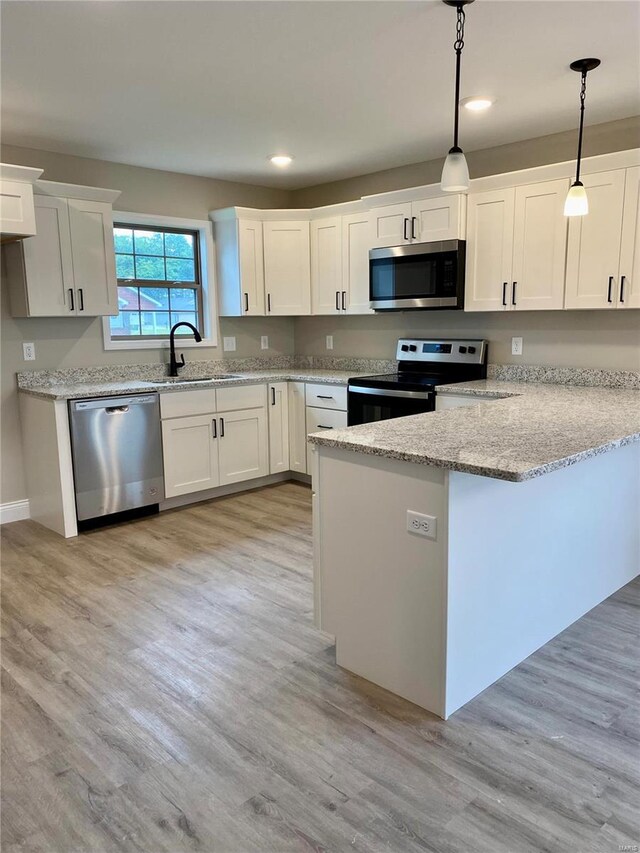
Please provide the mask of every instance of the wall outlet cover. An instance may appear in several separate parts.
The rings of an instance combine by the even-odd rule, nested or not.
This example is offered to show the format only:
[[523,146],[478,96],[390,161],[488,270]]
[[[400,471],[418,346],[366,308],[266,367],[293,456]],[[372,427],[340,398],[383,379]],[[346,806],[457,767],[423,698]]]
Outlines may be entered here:
[[408,532],[422,536],[434,540],[437,538],[437,518],[433,516],[428,515],[409,510],[407,510],[406,519],[406,528]]
[[334,346],[333,339],[333,335],[327,335],[326,338],[326,349],[328,350],[332,350]]
[[523,355],[523,337],[512,337],[512,355]]
[[235,336],[231,336],[227,337],[223,337],[223,351],[231,352],[236,350],[236,340]]
[[269,349],[269,339],[267,335],[263,335],[262,337],[261,335],[261,350],[265,350]]
[[35,343],[31,342],[23,342],[23,359],[26,361],[32,361],[36,359]]

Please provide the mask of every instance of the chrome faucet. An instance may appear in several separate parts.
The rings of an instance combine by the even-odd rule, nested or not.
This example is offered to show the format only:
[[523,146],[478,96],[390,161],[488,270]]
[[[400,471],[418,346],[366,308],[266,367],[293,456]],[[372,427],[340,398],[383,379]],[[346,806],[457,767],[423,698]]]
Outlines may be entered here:
[[186,321],[182,321],[173,325],[170,332],[170,351],[169,374],[172,377],[178,377],[178,372],[185,364],[184,353],[181,354],[181,363],[177,360],[175,352],[175,333],[178,328],[182,326],[186,326],[192,330],[195,339],[198,343],[202,341],[201,333],[190,323]]

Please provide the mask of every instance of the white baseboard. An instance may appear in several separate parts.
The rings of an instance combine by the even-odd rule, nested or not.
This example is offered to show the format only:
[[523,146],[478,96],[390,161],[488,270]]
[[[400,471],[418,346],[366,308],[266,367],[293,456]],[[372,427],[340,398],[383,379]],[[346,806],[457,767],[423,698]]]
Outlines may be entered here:
[[29,499],[8,502],[0,505],[0,525],[17,521],[29,519],[30,515]]

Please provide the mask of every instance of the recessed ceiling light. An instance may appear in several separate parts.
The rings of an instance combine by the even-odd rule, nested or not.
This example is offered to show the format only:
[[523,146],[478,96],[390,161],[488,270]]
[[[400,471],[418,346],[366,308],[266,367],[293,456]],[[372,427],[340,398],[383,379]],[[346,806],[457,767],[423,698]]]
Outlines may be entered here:
[[482,111],[489,108],[494,102],[494,100],[490,98],[481,96],[471,96],[473,97],[468,97],[461,100],[461,105],[467,109],[476,112]]
[[269,158],[271,163],[277,167],[284,168],[290,165],[293,159],[291,156],[285,155],[274,155]]

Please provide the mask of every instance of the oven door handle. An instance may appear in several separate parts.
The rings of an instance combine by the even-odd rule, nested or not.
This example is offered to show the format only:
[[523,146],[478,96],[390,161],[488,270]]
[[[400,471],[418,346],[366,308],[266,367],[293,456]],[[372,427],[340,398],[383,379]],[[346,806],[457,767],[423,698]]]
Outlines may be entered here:
[[427,399],[435,392],[431,391],[421,392],[423,391],[407,391],[388,389],[379,389],[353,385],[348,385],[348,391],[349,393],[391,397],[413,399]]

